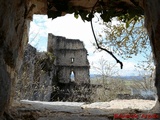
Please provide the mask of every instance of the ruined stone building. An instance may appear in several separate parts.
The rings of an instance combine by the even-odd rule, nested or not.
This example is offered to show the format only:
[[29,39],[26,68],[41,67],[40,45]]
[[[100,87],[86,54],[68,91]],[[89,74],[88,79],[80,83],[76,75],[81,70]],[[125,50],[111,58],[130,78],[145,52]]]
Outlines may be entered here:
[[89,75],[89,67],[90,69],[89,63],[87,57],[87,51],[84,47],[84,46],[83,42],[79,40],[67,39],[65,37],[55,36],[54,35],[50,33],[49,35],[48,33],[48,52],[49,52],[53,53],[56,57],[55,61],[55,65],[57,68],[58,75],[59,81],[59,82],[63,83],[67,83],[71,82],[71,74],[73,71],[75,82],[76,83],[88,83],[90,82]]
[[[68,89],[72,88],[71,82],[72,83],[77,84],[86,83],[90,84],[89,69],[89,63],[87,57],[87,51],[84,47],[84,43],[79,40],[74,40],[64,38],[66,37],[55,36],[49,33],[48,38],[48,51],[46,52],[38,52],[35,48],[28,44],[25,51],[22,65],[19,74],[16,89],[16,93],[19,99],[39,100],[44,101],[50,101],[51,97],[55,94],[57,94],[58,93],[54,93],[53,86],[60,87],[62,88],[60,89]],[[71,81],[71,73],[74,73],[75,81]],[[23,82],[20,81],[22,80]]]
[[50,97],[52,92],[52,88],[53,80],[55,73],[55,69],[53,64],[53,60],[51,59],[52,55],[51,55],[46,52],[38,52],[34,47],[29,44],[28,44],[25,50],[24,54],[23,63],[19,72],[18,79],[17,77],[16,91],[15,93],[17,97],[14,99],[18,99],[17,98],[21,100],[22,99],[37,100],[46,101],[50,101]]

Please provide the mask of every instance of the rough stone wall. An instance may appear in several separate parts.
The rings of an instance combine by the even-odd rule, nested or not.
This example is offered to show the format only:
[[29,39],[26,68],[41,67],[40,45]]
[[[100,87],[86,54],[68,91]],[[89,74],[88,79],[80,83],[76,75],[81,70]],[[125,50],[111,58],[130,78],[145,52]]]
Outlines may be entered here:
[[79,40],[66,39],[66,38],[58,36],[55,36],[51,34],[49,34],[48,37],[48,52],[49,52],[53,53],[56,57],[55,64],[56,65],[58,70],[59,82],[64,83],[69,83],[71,80],[71,72],[73,72],[75,76],[75,82],[78,83],[89,83],[89,63],[87,57],[87,51],[84,47],[83,42],[82,42]]
[[58,66],[58,71],[59,69],[58,73],[59,77],[59,82],[64,83],[70,83],[71,81],[71,75],[72,71],[74,73],[75,81],[75,82],[79,84],[82,83],[90,83],[89,71],[89,67],[70,66],[71,67],[65,66]]
[[88,83],[90,82],[89,79],[90,81],[89,70],[88,66],[84,67],[77,67],[73,68],[73,70],[75,73],[75,81],[79,82],[80,83],[85,83],[83,82]]
[[[25,20],[25,14],[27,10],[25,0],[15,0],[9,1],[11,0],[6,0],[4,1],[0,1],[0,74],[0,116],[2,115],[6,107],[7,108],[9,104],[9,102],[10,96],[10,95],[13,96],[14,95],[10,93],[15,89],[10,85],[14,85],[15,80],[16,76],[14,76],[16,68],[17,70],[21,64],[21,58],[23,55],[23,49],[25,45],[27,42],[25,38],[24,32],[27,31],[27,26],[26,28],[27,20]],[[18,63],[20,64],[15,64]]]
[[52,50],[57,49],[63,49],[61,50],[66,49],[70,49],[75,50],[80,49],[84,49],[84,47],[83,42],[82,42],[79,40],[66,39],[68,40],[66,43],[65,39],[67,38],[60,36],[55,36],[50,33],[48,35],[48,49],[47,47],[48,51],[53,52],[55,52]]
[[47,12],[47,1],[45,0],[34,0],[35,5],[33,4],[33,0],[1,0],[0,3],[0,65],[0,71],[1,75],[0,76],[0,116],[2,115],[6,107],[7,110],[10,102],[11,104],[12,102],[15,90],[15,81],[17,77],[17,73],[21,65],[24,49],[27,44],[28,40],[28,35],[30,20],[31,20],[34,13],[39,14],[37,13],[46,14]]
[[89,64],[88,60],[87,59],[87,53],[86,49],[76,49],[78,50],[72,49],[58,49],[56,52],[56,53],[58,56],[56,60],[57,60],[57,61],[56,65],[67,66],[78,66],[76,67],[81,66],[88,66]]
[[[32,99],[37,100],[46,101],[50,101],[50,99],[52,91],[52,86],[56,83],[52,82],[55,80],[53,80],[55,75],[55,71],[56,69],[54,65],[54,59],[52,55],[50,56],[51,55],[47,52],[37,52],[37,56],[36,61],[37,61],[35,67],[34,77],[35,81],[35,87],[36,85],[38,89],[35,91],[34,98]],[[53,58],[50,58],[51,57]]]
[[32,86],[34,82],[34,71],[36,59],[36,52],[37,52],[35,48],[30,45],[27,45],[26,49],[25,50],[23,59],[23,63],[20,70],[19,70],[16,86],[16,90],[15,99],[28,99],[32,100],[33,92],[33,86]]
[[[45,55],[48,53],[41,52],[37,52],[36,48],[35,48],[30,45],[29,44],[26,48],[24,55],[23,61],[23,65],[22,65],[18,75],[18,80],[16,84],[16,92],[15,99],[22,100],[22,99],[37,100],[46,101],[50,101],[50,97],[52,92],[52,81],[54,74],[54,69],[55,71],[54,65],[52,65],[48,62],[50,62],[50,59],[46,58],[49,56]],[[47,64],[49,63],[49,69],[47,65]]]
[[145,14],[145,23],[148,33],[150,40],[153,53],[155,66],[156,66],[155,73],[155,85],[157,89],[158,101],[155,107],[157,113],[158,112],[159,114],[160,110],[160,11],[159,7],[160,5],[160,1],[158,0],[150,1],[152,0],[143,0],[143,4],[142,7],[144,8]]
[[53,72],[54,71],[50,72],[50,76],[47,71],[47,74],[46,72],[42,72],[40,76],[40,79],[39,88],[37,92],[37,96],[33,99],[35,100],[46,101],[50,101],[52,92],[52,84],[53,86],[52,82],[54,74]]

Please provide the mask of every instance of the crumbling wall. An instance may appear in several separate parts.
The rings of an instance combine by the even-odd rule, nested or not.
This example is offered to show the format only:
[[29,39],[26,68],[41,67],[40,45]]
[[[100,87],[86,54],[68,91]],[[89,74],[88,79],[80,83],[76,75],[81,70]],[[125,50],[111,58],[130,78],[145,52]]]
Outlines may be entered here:
[[[59,83],[63,83],[68,84],[68,85],[64,85],[62,88],[66,87],[66,89],[70,89],[71,85],[69,85],[71,83],[71,73],[73,72],[75,76],[75,82],[78,84],[85,83],[89,83],[89,63],[87,59],[87,51],[84,47],[83,43],[79,40],[67,40],[63,37],[57,37],[56,41],[56,45],[51,47],[52,48],[54,52],[53,53],[47,52],[37,52],[36,48],[35,48],[30,45],[27,46],[25,52],[24,51],[23,63],[19,72],[18,81],[16,84],[16,95],[15,99],[18,100],[26,99],[33,100],[50,101],[51,97],[51,93],[53,93],[53,87],[62,87],[60,86],[62,85],[58,86]],[[50,44],[47,45],[50,46]]]
[[36,52],[37,52],[35,48],[30,45],[28,45],[25,50],[24,54],[23,63],[20,70],[19,70],[16,86],[16,90],[15,99],[27,99],[34,100],[32,99],[33,97],[32,98],[33,91],[33,86],[32,86],[34,82],[34,71],[36,60]]
[[90,79],[89,70],[88,66],[84,67],[76,67],[72,70],[75,72],[75,77],[76,75],[75,80],[76,81],[79,83],[90,83]]
[[57,83],[54,82],[54,77],[56,73],[55,74],[56,67],[55,69],[54,63],[55,55],[54,57],[51,53],[47,52],[37,52],[36,62],[34,76],[36,83],[35,81],[35,85],[38,89],[36,90],[34,94],[34,98],[32,99],[37,100],[46,101],[50,101],[50,99],[52,91],[52,86]]
[[66,66],[89,66],[89,63],[87,59],[87,50],[85,49],[76,49],[78,50],[72,49],[58,49],[56,52],[56,53],[58,56],[56,60],[57,60],[57,64],[56,62],[57,65]]
[[23,64],[19,72],[18,79],[16,86],[16,92],[15,99],[22,100],[22,99],[37,100],[46,101],[50,101],[50,97],[52,92],[52,83],[53,77],[55,73],[54,70],[55,72],[54,64],[53,64],[51,59],[47,57],[53,57],[48,55],[50,53],[41,52],[37,52],[36,48],[35,48],[30,45],[29,44],[26,48],[24,55]]
[[55,65],[57,68],[58,75],[59,79],[59,82],[64,83],[70,83],[71,81],[71,72],[74,72],[75,76],[75,82],[79,84],[84,83],[88,83],[90,82],[89,77],[89,67],[90,69],[89,63],[87,57],[87,51],[84,47],[84,45],[82,41],[78,40],[67,39],[64,37],[59,36],[55,36],[51,34],[49,34],[48,37],[48,52],[50,52],[54,54],[56,56]]

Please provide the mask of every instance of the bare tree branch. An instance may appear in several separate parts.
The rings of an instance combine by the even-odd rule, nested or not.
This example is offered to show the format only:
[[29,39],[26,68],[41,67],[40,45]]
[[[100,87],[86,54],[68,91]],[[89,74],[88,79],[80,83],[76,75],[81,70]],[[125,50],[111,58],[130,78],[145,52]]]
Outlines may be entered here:
[[[117,63],[121,64],[120,65],[121,70],[123,67],[123,63],[115,57],[115,55],[110,51],[105,48],[104,48],[99,45],[97,40],[96,37],[93,26],[92,18],[91,19],[91,23],[90,21],[91,25],[92,31],[96,44],[98,48],[99,49],[100,49],[107,52],[109,54],[117,61]],[[100,0],[97,0],[97,1],[93,7],[91,13],[92,17],[93,16],[94,12],[93,14],[95,8],[99,1]]]

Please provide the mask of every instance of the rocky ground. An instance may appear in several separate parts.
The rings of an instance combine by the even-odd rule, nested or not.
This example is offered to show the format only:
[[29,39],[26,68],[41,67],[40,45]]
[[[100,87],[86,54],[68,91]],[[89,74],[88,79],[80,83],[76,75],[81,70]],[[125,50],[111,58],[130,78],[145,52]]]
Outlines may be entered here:
[[115,100],[108,102],[97,102],[89,104],[84,103],[70,102],[47,102],[37,101],[21,100],[20,103],[14,105],[11,110],[11,114],[10,118],[12,118],[15,120],[115,120],[119,120],[118,118],[114,118],[116,114],[120,114],[122,115],[129,114],[131,118],[132,113],[137,115],[142,114],[149,115],[148,111],[154,106],[155,102],[156,101],[150,100],[143,100],[133,99],[131,100]]

